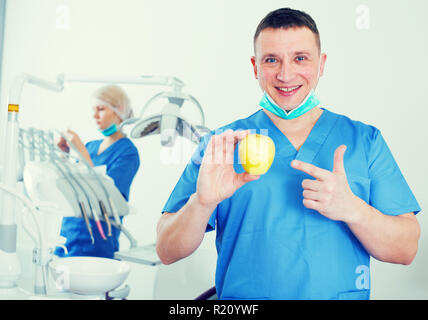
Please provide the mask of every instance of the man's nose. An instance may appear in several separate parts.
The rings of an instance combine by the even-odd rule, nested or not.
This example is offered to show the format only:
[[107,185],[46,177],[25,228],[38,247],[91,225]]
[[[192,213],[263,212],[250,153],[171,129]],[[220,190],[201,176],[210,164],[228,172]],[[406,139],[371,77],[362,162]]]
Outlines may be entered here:
[[294,78],[295,74],[295,73],[294,69],[291,63],[283,62],[279,67],[279,69],[277,75],[277,79],[283,82],[288,82]]

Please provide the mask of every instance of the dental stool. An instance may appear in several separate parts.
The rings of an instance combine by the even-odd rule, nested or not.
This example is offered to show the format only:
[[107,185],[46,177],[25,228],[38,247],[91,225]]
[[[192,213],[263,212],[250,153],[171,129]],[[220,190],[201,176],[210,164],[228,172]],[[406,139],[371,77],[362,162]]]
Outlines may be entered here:
[[205,244],[200,246],[194,253],[187,257],[169,265],[158,264],[155,277],[153,292],[153,299],[158,300],[193,300],[197,297],[215,298],[215,286],[214,288],[217,254],[213,240],[214,232],[211,236],[208,232],[203,240]]
[[194,299],[197,300],[218,300],[218,297],[216,293],[216,289],[215,286],[211,288],[204,292],[196,298]]

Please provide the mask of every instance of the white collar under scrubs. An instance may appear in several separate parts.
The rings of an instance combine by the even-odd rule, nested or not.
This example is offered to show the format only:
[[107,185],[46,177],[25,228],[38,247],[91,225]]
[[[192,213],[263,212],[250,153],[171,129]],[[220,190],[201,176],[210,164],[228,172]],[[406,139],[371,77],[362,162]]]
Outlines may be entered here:
[[[271,136],[277,151],[271,167],[266,174],[238,189],[233,196],[221,202],[214,211],[206,231],[216,230],[216,244],[218,255],[215,283],[218,297],[222,299],[370,299],[370,256],[345,223],[331,220],[303,206],[302,179],[314,179],[290,166],[291,160],[298,159],[332,171],[334,150],[343,143],[348,147],[344,157],[345,169],[352,192],[384,214],[397,215],[409,212],[419,212],[420,208],[379,130],[373,127],[332,112],[323,108],[323,112],[298,152],[262,109],[247,118],[236,121],[215,131],[248,129]],[[163,212],[177,212],[195,191],[201,157],[212,134],[204,137],[163,208]],[[235,148],[235,170],[239,173],[244,172],[239,162]]]

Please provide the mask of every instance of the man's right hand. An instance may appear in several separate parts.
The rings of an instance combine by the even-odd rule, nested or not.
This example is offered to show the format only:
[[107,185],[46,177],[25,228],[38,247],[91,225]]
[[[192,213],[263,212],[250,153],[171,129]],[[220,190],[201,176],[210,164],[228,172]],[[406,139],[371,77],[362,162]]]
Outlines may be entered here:
[[199,204],[206,206],[215,206],[222,201],[232,196],[236,190],[246,183],[258,179],[260,175],[251,175],[245,172],[240,174],[235,173],[233,165],[234,161],[234,150],[238,142],[247,136],[250,132],[249,130],[239,131],[227,130],[221,134],[212,136],[207,146],[199,171],[196,194]]
[[249,131],[236,131],[228,130],[221,134],[212,136],[207,146],[199,171],[196,193],[192,194],[188,201],[178,212],[172,213],[164,212],[157,226],[157,233],[156,250],[163,264],[169,264],[188,256],[198,248],[202,241],[207,228],[207,224],[214,209],[223,200],[232,196],[236,190],[246,183],[257,179],[261,176],[246,173],[238,174],[234,171],[234,150],[238,142],[248,135]]

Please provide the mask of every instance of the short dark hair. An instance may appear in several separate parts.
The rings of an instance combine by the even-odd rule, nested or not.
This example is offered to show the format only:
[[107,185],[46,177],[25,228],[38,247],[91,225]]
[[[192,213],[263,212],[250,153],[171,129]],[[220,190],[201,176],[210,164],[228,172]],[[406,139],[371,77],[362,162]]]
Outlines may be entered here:
[[285,29],[299,27],[307,27],[314,33],[319,51],[321,52],[321,46],[319,32],[315,22],[310,15],[302,11],[297,10],[289,8],[280,8],[269,13],[262,19],[257,28],[253,39],[254,45],[254,51],[255,49],[255,43],[261,31],[268,28],[278,29],[282,28]]

